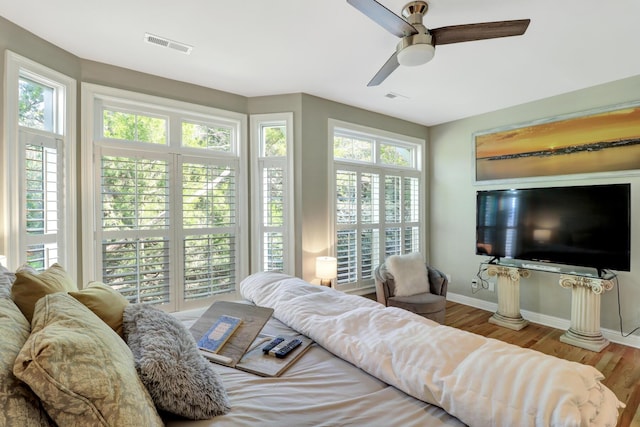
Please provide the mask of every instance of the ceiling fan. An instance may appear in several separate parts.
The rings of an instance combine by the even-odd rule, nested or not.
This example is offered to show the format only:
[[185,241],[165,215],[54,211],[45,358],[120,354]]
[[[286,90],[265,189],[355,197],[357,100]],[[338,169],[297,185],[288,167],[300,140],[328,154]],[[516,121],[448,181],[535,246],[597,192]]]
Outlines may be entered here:
[[435,46],[439,45],[503,37],[523,35],[531,21],[528,19],[490,22],[449,26],[433,29],[426,28],[422,23],[423,17],[428,10],[428,4],[423,1],[412,1],[404,6],[402,13],[406,20],[397,15],[375,0],[347,0],[347,2],[387,30],[401,39],[397,45],[396,50],[366,86],[377,86],[389,76],[399,65],[410,66],[422,65],[433,58],[435,51]]

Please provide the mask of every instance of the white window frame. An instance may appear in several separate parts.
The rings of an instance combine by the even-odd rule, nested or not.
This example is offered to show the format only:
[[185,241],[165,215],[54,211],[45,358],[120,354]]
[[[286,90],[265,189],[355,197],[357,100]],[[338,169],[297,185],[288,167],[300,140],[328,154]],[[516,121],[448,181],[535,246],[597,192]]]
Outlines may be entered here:
[[[252,197],[251,204],[253,213],[252,217],[251,272],[258,272],[263,270],[264,260],[263,252],[264,242],[263,238],[265,229],[263,221],[263,192],[262,167],[269,164],[275,165],[282,168],[285,183],[284,194],[283,242],[284,246],[283,273],[291,275],[295,275],[295,207],[293,202],[294,186],[294,139],[293,116],[292,112],[284,113],[256,114],[250,117],[251,135],[251,166],[252,176],[251,191]],[[286,157],[263,157],[261,153],[262,127],[271,125],[284,125],[286,130]]]
[[[8,50],[5,53],[4,132],[3,178],[2,188],[4,208],[3,230],[4,240],[4,255],[7,256],[9,267],[15,268],[26,262],[27,237],[25,233],[25,222],[22,196],[26,193],[23,187],[24,155],[20,141],[21,132],[56,140],[57,149],[62,150],[62,163],[58,171],[58,176],[64,180],[59,187],[58,214],[58,261],[75,281],[77,277],[78,256],[77,243],[76,153],[76,80]],[[18,82],[21,77],[27,78],[54,88],[58,94],[54,127],[54,132],[47,132],[26,128],[21,131],[18,120],[19,107],[17,102],[19,95]]]
[[[109,87],[82,82],[82,159],[84,167],[82,171],[83,217],[83,254],[82,263],[84,280],[93,280],[101,275],[101,261],[98,257],[100,242],[96,237],[96,231],[100,225],[100,200],[95,190],[99,172],[99,160],[95,140],[107,141],[102,135],[102,126],[101,109],[95,106],[101,104],[110,106],[133,106],[158,116],[178,116],[182,119],[191,122],[205,123],[213,119],[217,123],[223,123],[234,130],[237,142],[231,152],[216,152],[216,155],[237,159],[238,173],[236,177],[238,212],[236,222],[238,228],[235,276],[238,282],[247,275],[249,270],[248,230],[248,191],[242,191],[249,188],[248,175],[242,166],[247,164],[246,145],[247,116],[243,114]],[[171,272],[177,276],[171,278],[171,303],[160,305],[162,309],[169,311],[183,310],[210,304],[215,299],[238,299],[238,288],[233,292],[217,296],[190,301],[184,301],[181,285],[176,280],[184,270],[180,266]],[[172,121],[168,121],[167,144],[151,144],[159,155],[176,155],[183,159],[197,157],[201,150],[170,145],[181,142],[180,134],[182,129]],[[143,146],[149,148],[150,143],[108,140],[109,146],[133,149]],[[174,197],[170,210],[175,213],[181,210]],[[177,257],[175,247],[172,252],[172,257]],[[172,164],[173,169],[177,168],[178,164]],[[182,216],[177,214],[172,221]]]
[[[385,222],[384,205],[384,182],[387,175],[418,178],[420,186],[419,193],[419,218],[420,232],[419,251],[424,253],[425,247],[424,239],[426,223],[425,210],[426,179],[423,164],[423,152],[426,142],[422,139],[329,118],[328,122],[329,166],[329,185],[330,192],[329,203],[331,215],[330,224],[331,245],[329,252],[331,256],[337,256],[337,234],[339,227],[336,216],[336,171],[341,170],[347,170],[362,173],[374,173],[378,174],[382,191],[379,195],[379,223],[371,227],[358,221],[353,228],[358,231],[365,228],[375,228],[379,230],[380,241],[378,258],[382,263],[385,258],[385,252],[384,237],[386,229],[391,227]],[[334,137],[336,133],[348,134],[366,139],[372,140],[374,145],[374,153],[372,162],[347,159],[334,158]],[[408,167],[390,165],[380,161],[380,150],[377,149],[379,144],[388,144],[413,149],[412,165]],[[344,284],[337,284],[337,288],[346,292],[362,293],[374,286],[374,277],[364,280],[359,277],[357,281]],[[362,249],[358,243],[358,253]],[[372,268],[378,267],[373,264]]]

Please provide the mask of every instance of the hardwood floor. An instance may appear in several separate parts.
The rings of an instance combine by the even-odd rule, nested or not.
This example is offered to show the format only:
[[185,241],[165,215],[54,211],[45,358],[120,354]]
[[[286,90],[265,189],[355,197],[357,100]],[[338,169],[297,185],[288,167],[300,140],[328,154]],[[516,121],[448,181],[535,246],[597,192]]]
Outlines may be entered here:
[[619,414],[618,427],[640,427],[640,349],[612,343],[599,353],[593,352],[560,342],[559,338],[565,331],[535,324],[530,324],[520,331],[515,331],[488,323],[488,319],[493,313],[465,305],[447,301],[445,325],[447,325],[535,350],[561,358],[593,366],[605,375],[603,383],[615,393],[619,400],[625,403],[627,407]]

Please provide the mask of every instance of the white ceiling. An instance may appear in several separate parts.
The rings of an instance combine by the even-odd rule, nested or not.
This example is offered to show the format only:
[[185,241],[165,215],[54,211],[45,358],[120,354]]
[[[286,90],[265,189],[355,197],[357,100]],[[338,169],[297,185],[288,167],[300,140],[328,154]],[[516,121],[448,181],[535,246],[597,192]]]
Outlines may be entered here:
[[[181,1],[155,0],[0,0],[0,15],[58,46],[80,57],[251,97],[302,92],[426,125],[438,124],[640,74],[640,44],[638,34],[640,0],[595,1],[589,0],[432,0],[424,22],[428,28],[479,22],[531,18],[531,23],[524,36],[439,46],[432,61],[417,68],[400,67],[378,87],[367,88],[366,84],[393,52],[398,39],[342,0],[185,0]],[[191,55],[145,43],[145,32],[194,46]],[[408,0],[378,0],[398,15]],[[384,96],[390,92],[405,96],[391,99]]]

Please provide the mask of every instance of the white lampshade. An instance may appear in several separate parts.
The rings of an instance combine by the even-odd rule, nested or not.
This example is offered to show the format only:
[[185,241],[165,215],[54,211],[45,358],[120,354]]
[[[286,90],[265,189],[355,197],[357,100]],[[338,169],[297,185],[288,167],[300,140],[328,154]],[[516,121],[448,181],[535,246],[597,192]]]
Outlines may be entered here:
[[430,61],[433,57],[435,53],[435,48],[431,44],[425,43],[418,43],[405,47],[398,53],[397,58],[400,65],[407,66],[416,66],[424,64]]
[[5,256],[4,255],[0,255],[0,264],[5,267],[7,267],[7,260]]
[[331,280],[337,277],[337,259],[334,257],[322,256],[324,257],[316,257],[316,277],[320,278],[322,284],[330,284]]

